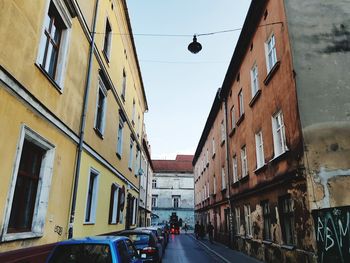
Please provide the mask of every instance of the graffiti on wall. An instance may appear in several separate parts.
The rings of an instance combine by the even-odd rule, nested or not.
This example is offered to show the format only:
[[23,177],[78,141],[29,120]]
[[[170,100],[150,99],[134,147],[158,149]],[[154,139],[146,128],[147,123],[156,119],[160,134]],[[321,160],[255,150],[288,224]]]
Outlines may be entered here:
[[333,262],[337,262],[341,263],[350,262],[350,206],[346,206],[344,207],[340,207],[316,210],[313,211],[313,215],[315,224],[315,230],[318,253],[318,260],[320,263]]

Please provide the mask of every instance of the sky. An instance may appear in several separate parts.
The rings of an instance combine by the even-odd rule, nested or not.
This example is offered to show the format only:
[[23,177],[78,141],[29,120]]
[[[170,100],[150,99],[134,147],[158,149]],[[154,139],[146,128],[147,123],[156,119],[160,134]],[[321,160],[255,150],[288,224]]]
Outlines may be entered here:
[[217,90],[222,84],[237,41],[241,30],[196,37],[202,46],[202,50],[196,54],[190,53],[187,49],[188,44],[192,42],[194,34],[203,34],[241,28],[250,4],[250,0],[147,0],[127,0],[128,9],[144,86],[149,109],[145,116],[145,122],[147,135],[151,148],[151,159],[174,159],[177,154],[194,154],[201,136]]

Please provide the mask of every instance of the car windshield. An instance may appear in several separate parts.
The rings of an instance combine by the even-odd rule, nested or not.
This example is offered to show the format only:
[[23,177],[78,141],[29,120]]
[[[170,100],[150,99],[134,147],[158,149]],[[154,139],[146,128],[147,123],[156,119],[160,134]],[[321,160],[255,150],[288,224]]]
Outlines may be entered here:
[[135,245],[142,244],[148,244],[150,237],[148,234],[127,234],[128,237],[132,240]]
[[68,263],[112,263],[111,253],[109,245],[103,244],[68,244],[66,245],[59,245],[54,251],[48,263],[63,263],[61,262]]

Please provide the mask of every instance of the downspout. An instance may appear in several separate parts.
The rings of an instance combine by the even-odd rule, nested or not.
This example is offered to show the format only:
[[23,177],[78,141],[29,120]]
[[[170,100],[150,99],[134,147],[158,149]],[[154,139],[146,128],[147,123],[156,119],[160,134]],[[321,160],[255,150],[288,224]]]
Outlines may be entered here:
[[93,19],[93,23],[91,35],[91,41],[89,54],[88,69],[86,77],[85,91],[84,96],[83,105],[83,109],[81,119],[81,125],[79,135],[79,142],[77,151],[77,157],[75,171],[74,186],[73,184],[72,202],[70,216],[69,228],[68,233],[68,238],[73,238],[73,229],[75,213],[76,203],[77,191],[79,179],[81,162],[83,148],[85,125],[86,127],[86,118],[88,106],[88,100],[91,81],[92,63],[95,41],[95,34],[98,6],[99,0],[96,0],[95,6],[95,10]]
[[230,171],[229,152],[229,144],[228,139],[229,135],[228,126],[227,105],[227,97],[226,97],[222,100],[224,104],[225,123],[224,121],[226,134],[225,133],[226,139],[226,151],[225,151],[227,166],[228,188],[228,195],[229,215],[229,223],[230,229],[229,233],[230,237],[230,246],[234,245],[233,244],[233,235],[232,214],[231,194],[231,183],[229,171]]
[[145,210],[146,208],[145,213],[145,226],[147,226],[147,205],[148,203],[147,204],[148,199],[147,201],[148,197],[147,199],[148,195],[148,182],[149,184],[148,177],[149,166],[149,162],[148,160],[146,167],[146,184],[145,199]]

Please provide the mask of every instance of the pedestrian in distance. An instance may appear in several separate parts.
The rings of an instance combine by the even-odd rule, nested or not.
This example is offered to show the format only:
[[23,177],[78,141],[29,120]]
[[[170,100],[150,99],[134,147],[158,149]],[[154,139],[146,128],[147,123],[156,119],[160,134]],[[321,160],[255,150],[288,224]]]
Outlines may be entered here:
[[213,244],[213,234],[214,228],[210,221],[209,222],[209,223],[207,227],[207,231],[209,238],[210,243]]
[[197,223],[195,225],[195,229],[194,230],[197,241],[199,239],[200,231],[200,225],[198,220]]
[[200,228],[199,235],[202,240],[203,240],[205,236],[205,232],[204,225],[202,224],[200,224]]

